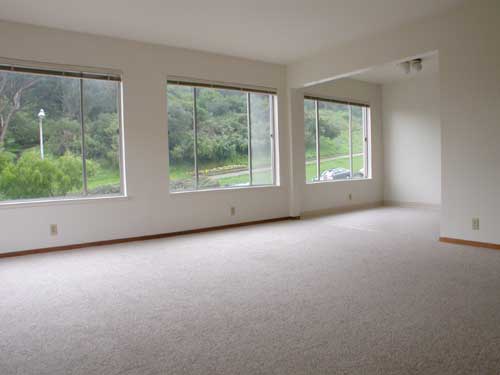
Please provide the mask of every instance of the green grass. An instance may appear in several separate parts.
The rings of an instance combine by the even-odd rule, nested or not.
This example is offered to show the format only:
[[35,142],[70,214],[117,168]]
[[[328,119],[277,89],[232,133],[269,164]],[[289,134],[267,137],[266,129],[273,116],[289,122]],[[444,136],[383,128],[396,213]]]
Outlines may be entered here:
[[120,185],[120,174],[119,170],[113,169],[114,170],[99,168],[97,173],[93,176],[88,178],[88,190],[93,190],[99,187],[111,185]]
[[[169,171],[171,180],[176,180],[189,179],[194,178],[194,164],[174,162],[170,161]],[[246,156],[242,156],[228,160],[224,160],[223,162],[203,162],[198,165],[201,174],[205,170],[209,170],[229,165],[247,165],[248,161]]]
[[194,167],[186,164],[180,165],[181,164],[175,165],[170,164],[170,179],[173,180],[178,180],[187,179],[191,178],[194,174]]
[[[321,135],[320,144],[320,152],[322,158],[328,158],[349,154],[349,136],[348,132],[342,132],[337,138],[329,138]],[[353,128],[352,137],[353,153],[359,153],[363,152],[363,136],[362,131],[354,130]],[[315,145],[308,145],[306,148],[306,160],[315,159],[316,153]]]
[[[244,156],[237,158],[216,163],[217,162],[208,163],[206,162],[199,166],[200,170],[200,177],[204,176],[204,177],[213,181],[213,186],[231,186],[250,183],[248,173],[236,176],[224,177],[217,178],[218,174],[224,175],[224,174],[241,171],[240,168],[231,169],[220,171],[214,171],[218,168],[225,166],[236,166],[247,165],[247,158]],[[194,180],[194,165],[174,163],[176,164],[170,166],[170,181],[189,180]],[[260,171],[253,174],[253,185],[259,185],[272,184],[272,174],[268,171]],[[268,157],[261,160],[254,160],[253,162],[254,168],[259,168],[259,166],[266,166],[269,162]]]
[[246,174],[244,175],[236,176],[221,178],[217,178],[217,176],[213,176],[214,181],[218,182],[219,186],[232,186],[240,184],[248,184],[249,182],[249,176],[250,175]]
[[[340,167],[348,169],[350,168],[349,158],[344,158],[346,159],[341,159],[326,161],[321,162],[320,167],[320,173],[327,169],[338,168]],[[316,163],[312,163],[310,164],[306,164],[306,182],[312,182],[316,176]],[[364,167],[364,163],[363,156],[353,156],[353,167],[355,173]]]
[[[244,174],[235,176],[223,177],[219,178],[216,173],[207,177],[214,183],[210,183],[209,186],[232,186],[246,184],[250,183],[248,174]],[[182,165],[176,164],[170,166],[170,181],[189,180],[194,179],[194,173],[193,166],[186,164]],[[325,161],[321,162],[321,171],[328,169],[340,167],[350,169],[349,158],[341,159]],[[254,185],[261,185],[272,184],[272,174],[267,171],[262,171],[254,173],[253,180]],[[336,152],[336,147],[331,143],[327,142],[323,142],[324,148],[322,148],[322,157],[326,158],[339,155]],[[306,178],[309,183],[316,177],[316,163],[306,164]],[[364,167],[364,163],[363,156],[355,156],[353,159],[353,166],[354,172],[358,171]],[[222,165],[238,165],[242,160],[225,161]],[[205,171],[212,167],[214,169],[220,166],[215,163],[203,165]],[[308,160],[314,159],[315,150],[308,150]],[[222,175],[231,173],[231,169],[218,173]]]
[[[222,177],[219,178],[215,175],[208,177],[214,182],[214,186],[232,186],[250,183],[248,173],[236,176]],[[192,167],[175,165],[170,168],[170,180],[192,179],[193,177]],[[344,159],[324,161],[321,164],[321,171],[328,169],[340,167],[350,169],[349,158]],[[267,171],[262,171],[260,172],[256,172],[253,177],[253,183],[256,185],[261,185],[272,184],[272,175]],[[308,182],[311,182],[316,176],[316,165],[314,162],[306,165],[306,177]],[[353,166],[355,173],[365,166],[364,165],[363,156],[355,156],[353,159]],[[232,171],[229,170],[221,173],[222,174],[230,173]]]
[[[249,175],[242,175],[238,176],[218,178],[217,180],[221,186],[233,186],[238,184],[242,184],[249,183]],[[272,184],[272,174],[268,171],[263,171],[261,172],[257,172],[253,174],[253,185],[267,185]]]

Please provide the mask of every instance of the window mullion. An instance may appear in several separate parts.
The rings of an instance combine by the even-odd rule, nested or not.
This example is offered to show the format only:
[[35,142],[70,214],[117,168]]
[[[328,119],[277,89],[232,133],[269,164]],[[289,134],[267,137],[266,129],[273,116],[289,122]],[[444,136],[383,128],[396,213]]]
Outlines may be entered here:
[[198,141],[197,115],[197,88],[193,86],[193,123],[194,145],[194,158],[195,180],[195,189],[198,189],[199,185],[199,175],[197,155]]
[[318,102],[319,101],[315,100],[315,116],[316,136],[316,161],[317,177],[317,181],[319,181],[320,177],[320,146],[319,125],[319,107]]
[[249,185],[253,185],[253,177],[252,175],[253,171],[252,154],[252,143],[251,122],[251,101],[250,94],[251,93],[247,92],[247,117],[248,139],[248,158],[249,180]]
[[270,120],[270,126],[271,148],[271,156],[272,178],[272,184],[275,184],[277,179],[276,174],[276,160],[275,153],[276,155],[275,124],[275,119],[274,100],[275,100],[273,95],[269,95]]
[[81,140],[82,162],[82,168],[83,190],[83,195],[87,196],[88,194],[87,176],[86,159],[86,150],[85,137],[84,114],[84,102],[83,79],[80,79],[80,115],[81,125],[80,123],[81,129]]
[[368,142],[367,121],[367,116],[368,118],[367,108],[363,108],[362,111],[362,116],[363,138],[363,151],[364,165],[363,163],[364,171],[364,178],[368,178]]
[[353,151],[352,142],[352,105],[349,105],[349,152],[350,172],[350,177],[352,180],[353,176],[353,158],[352,149]]
[[118,125],[118,138],[119,136],[118,143],[119,160],[120,182],[120,193],[125,195],[126,191],[125,177],[124,168],[124,161],[125,157],[124,152],[124,140],[122,136],[123,133],[122,128],[123,125],[122,120],[122,107],[121,86],[121,82],[115,86],[116,97],[117,99]]

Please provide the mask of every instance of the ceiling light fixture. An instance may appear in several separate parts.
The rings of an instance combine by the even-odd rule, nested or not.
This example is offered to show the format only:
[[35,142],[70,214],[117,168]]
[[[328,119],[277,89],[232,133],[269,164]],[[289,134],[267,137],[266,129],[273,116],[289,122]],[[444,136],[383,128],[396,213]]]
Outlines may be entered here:
[[405,74],[409,74],[410,72],[410,62],[406,61],[408,62],[402,62],[400,65]]
[[410,74],[411,71],[419,72],[423,70],[422,59],[418,58],[410,61],[406,61],[399,64],[403,70],[405,74]]
[[422,59],[419,58],[412,61],[411,64],[412,70],[419,72],[421,71],[423,67],[422,66]]

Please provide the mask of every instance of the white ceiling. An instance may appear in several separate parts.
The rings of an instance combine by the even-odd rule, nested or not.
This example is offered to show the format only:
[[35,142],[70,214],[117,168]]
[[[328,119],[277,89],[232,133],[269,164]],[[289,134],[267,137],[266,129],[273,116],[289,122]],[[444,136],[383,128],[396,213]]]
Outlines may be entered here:
[[349,78],[372,83],[385,84],[421,76],[425,76],[438,73],[439,69],[438,52],[417,56],[422,59],[423,70],[419,72],[412,71],[408,74],[406,74],[399,64],[401,62],[396,62],[376,67],[362,73],[351,76]]
[[377,33],[395,29],[405,24],[446,11],[461,3],[465,0],[139,0],[88,0],[82,1],[60,0],[0,0],[0,19],[7,21],[19,22],[141,41],[208,51],[269,62],[288,63],[328,48]]

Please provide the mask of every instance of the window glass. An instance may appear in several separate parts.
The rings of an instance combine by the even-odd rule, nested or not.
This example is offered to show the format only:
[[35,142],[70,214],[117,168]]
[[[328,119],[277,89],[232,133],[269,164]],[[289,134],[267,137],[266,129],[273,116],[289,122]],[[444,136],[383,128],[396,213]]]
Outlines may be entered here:
[[171,192],[204,189],[211,189],[257,185],[267,185],[274,184],[274,95],[252,92],[236,89],[196,87],[179,83],[175,84],[169,82],[167,88],[169,132],[170,185]]
[[[366,178],[369,174],[368,167],[368,130],[370,110],[367,106],[337,102],[332,100],[323,100],[307,97],[304,101],[304,117],[306,173],[306,182],[325,181]],[[316,115],[319,119],[316,125]],[[318,138],[316,132],[320,133]],[[319,161],[319,172],[317,167]]]
[[85,147],[86,166],[88,178],[87,183],[88,193],[92,195],[115,194],[120,192],[120,152],[119,109],[118,84],[115,82],[99,80],[83,80],[84,105]]
[[236,186],[244,186],[249,184],[248,141],[247,108],[246,94],[238,91],[201,88],[197,88],[197,128],[198,134],[197,155],[199,178],[199,188],[214,188]]
[[[0,145],[0,199],[5,200],[48,198],[58,196],[79,196],[82,192],[82,173],[79,86],[75,81],[56,77],[47,77],[27,74],[0,72],[0,99],[2,103]],[[77,98],[79,104],[76,108],[71,105],[72,98]]]
[[[79,197],[91,194],[98,195],[121,193],[120,162],[120,146],[118,100],[121,87],[120,82],[77,78],[70,78],[53,75],[37,75],[1,70],[0,75],[0,201],[50,198],[59,197]],[[84,94],[84,111],[82,128],[82,90]],[[82,133],[86,134],[82,143]],[[82,157],[87,154],[87,161]]]
[[251,139],[252,171],[252,184],[257,185],[267,185],[273,183],[273,149],[272,145],[273,127],[273,114],[272,110],[274,98],[271,95],[250,93],[249,95],[250,99]]
[[185,86],[174,85],[170,85],[167,92],[168,112],[169,161],[170,167],[170,187],[171,191],[193,190],[195,186],[194,138],[193,126],[194,94],[194,88]]
[[305,136],[305,143],[306,181],[311,182],[316,181],[318,173],[317,166],[316,139],[316,118],[315,101],[306,99],[304,101],[304,114]]
[[329,102],[318,102],[319,114],[320,166],[320,181],[336,180],[350,178],[350,159],[349,136],[349,105]]
[[365,149],[364,151],[365,143],[364,141],[365,137],[364,117],[365,111],[364,107],[357,106],[352,106],[352,178],[361,178],[365,177]]

